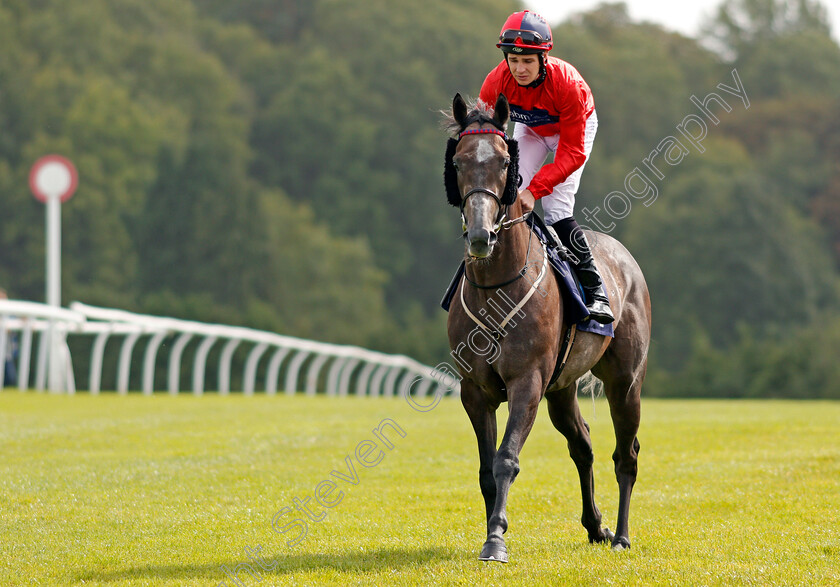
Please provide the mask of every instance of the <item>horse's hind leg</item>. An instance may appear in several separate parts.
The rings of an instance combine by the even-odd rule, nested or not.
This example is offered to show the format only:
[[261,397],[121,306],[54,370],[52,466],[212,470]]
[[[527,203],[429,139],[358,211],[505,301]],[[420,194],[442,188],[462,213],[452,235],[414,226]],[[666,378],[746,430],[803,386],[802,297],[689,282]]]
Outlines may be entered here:
[[567,440],[570,455],[576,466],[579,474],[582,500],[582,524],[587,530],[590,542],[604,542],[611,537],[609,530],[601,528],[602,516],[595,503],[594,497],[593,452],[588,425],[581,416],[576,396],[576,383],[546,395],[549,415],[554,426]]
[[613,549],[620,550],[630,548],[629,529],[629,512],[631,495],[637,476],[637,462],[640,446],[637,436],[640,420],[640,394],[642,382],[644,378],[644,366],[641,366],[635,377],[628,381],[623,381],[624,378],[605,382],[605,392],[609,402],[616,440],[616,447],[613,455],[616,477],[619,488],[619,505],[616,532],[612,542]]

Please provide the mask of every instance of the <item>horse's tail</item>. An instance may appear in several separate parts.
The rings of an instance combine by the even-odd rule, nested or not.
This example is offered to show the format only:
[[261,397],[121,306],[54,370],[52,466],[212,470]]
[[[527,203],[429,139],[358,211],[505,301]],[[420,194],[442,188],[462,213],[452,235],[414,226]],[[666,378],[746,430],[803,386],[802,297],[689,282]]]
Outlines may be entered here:
[[577,391],[579,395],[590,395],[593,400],[597,397],[601,397],[604,393],[604,386],[602,381],[593,375],[591,371],[589,371],[578,380]]
[[588,372],[578,379],[577,386],[577,391],[578,395],[590,395],[592,401],[593,419],[595,416],[595,397],[601,397],[604,393],[604,385],[602,381],[593,375],[591,371],[586,371]]
[[[603,382],[595,376],[591,371],[587,371],[583,376],[578,379],[577,386],[577,392],[579,396],[586,395],[591,395],[594,416],[595,402],[595,398],[603,396],[605,390]],[[645,366],[649,350],[646,346],[642,360],[634,373],[634,378],[631,386],[635,384],[642,371],[642,367]]]

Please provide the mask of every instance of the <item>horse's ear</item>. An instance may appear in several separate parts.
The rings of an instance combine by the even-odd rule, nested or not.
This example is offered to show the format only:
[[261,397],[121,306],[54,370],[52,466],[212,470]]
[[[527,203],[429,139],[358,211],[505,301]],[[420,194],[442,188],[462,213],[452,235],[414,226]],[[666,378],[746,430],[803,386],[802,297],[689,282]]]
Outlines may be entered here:
[[509,106],[506,96],[502,93],[500,93],[495,104],[493,122],[495,126],[501,130],[506,130],[510,113]]
[[456,122],[460,125],[462,129],[466,126],[467,110],[467,105],[460,93],[457,92],[453,100],[453,115]]
[[451,137],[448,141],[445,157],[444,182],[447,198],[450,204],[456,207],[460,207],[461,197],[457,179],[457,172],[453,162],[453,158],[459,141]]
[[518,165],[519,154],[518,147],[518,142],[514,139],[506,139],[510,161],[507,171],[507,177],[505,189],[500,202],[504,205],[511,205],[517,200],[521,180]]

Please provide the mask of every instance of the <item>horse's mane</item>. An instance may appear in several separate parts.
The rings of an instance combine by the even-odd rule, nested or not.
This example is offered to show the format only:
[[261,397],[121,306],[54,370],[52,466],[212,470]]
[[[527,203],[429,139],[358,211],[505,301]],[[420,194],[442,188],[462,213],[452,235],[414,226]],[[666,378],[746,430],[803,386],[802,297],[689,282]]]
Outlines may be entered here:
[[478,123],[482,124],[487,123],[491,124],[500,130],[504,131],[505,129],[499,128],[493,120],[494,110],[492,107],[485,105],[482,101],[474,99],[468,99],[467,104],[468,115],[463,126],[456,121],[451,111],[440,110],[443,117],[443,127],[446,132],[455,137],[468,126],[474,123]]

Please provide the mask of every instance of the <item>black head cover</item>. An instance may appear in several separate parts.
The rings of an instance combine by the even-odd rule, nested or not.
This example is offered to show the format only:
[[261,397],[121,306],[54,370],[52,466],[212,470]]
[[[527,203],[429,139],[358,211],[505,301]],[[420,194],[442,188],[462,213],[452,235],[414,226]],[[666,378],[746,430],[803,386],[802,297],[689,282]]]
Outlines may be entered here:
[[505,189],[501,199],[502,205],[512,205],[516,200],[518,196],[520,177],[519,178],[518,160],[519,156],[518,147],[518,142],[514,139],[505,139],[507,144],[510,161],[507,172],[507,179]]
[[[460,207],[461,201],[461,196],[457,180],[457,172],[453,163],[453,158],[460,139],[449,138],[445,156],[444,183],[448,201],[452,206]],[[514,139],[506,138],[510,163],[508,167],[506,185],[500,201],[504,205],[510,205],[514,203],[518,195],[519,182],[518,159],[518,142]],[[483,119],[493,124],[498,130],[505,132],[507,126],[509,114],[509,107],[508,102],[504,94],[499,94],[495,107],[493,119]],[[455,120],[460,126],[462,130],[475,121],[469,118],[474,115],[468,115],[466,103],[460,94],[456,94],[453,103],[453,115]]]
[[457,179],[457,172],[453,163],[453,159],[458,143],[458,139],[450,138],[447,143],[445,158],[444,181],[447,198],[450,204],[456,207],[460,207],[461,197]]

